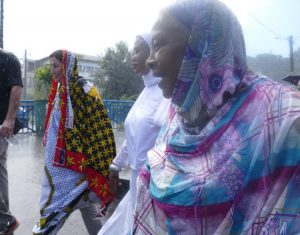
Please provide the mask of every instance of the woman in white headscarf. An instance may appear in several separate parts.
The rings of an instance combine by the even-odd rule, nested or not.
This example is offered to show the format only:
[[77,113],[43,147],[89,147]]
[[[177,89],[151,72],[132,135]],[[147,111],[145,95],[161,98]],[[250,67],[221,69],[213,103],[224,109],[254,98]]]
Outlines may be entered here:
[[98,235],[105,234],[127,234],[131,233],[133,222],[133,212],[136,201],[136,183],[138,174],[147,159],[147,152],[153,147],[162,123],[166,117],[166,112],[169,102],[168,100],[163,98],[161,89],[157,86],[161,78],[153,76],[151,71],[146,65],[146,61],[150,54],[151,47],[150,42],[151,41],[150,34],[137,35],[132,52],[132,65],[135,73],[143,76],[145,87],[135,102],[128,115],[125,121],[125,139],[121,148],[110,167],[112,181],[117,180],[120,170],[129,166],[131,170],[130,189],[118,206],[112,215],[99,232]]

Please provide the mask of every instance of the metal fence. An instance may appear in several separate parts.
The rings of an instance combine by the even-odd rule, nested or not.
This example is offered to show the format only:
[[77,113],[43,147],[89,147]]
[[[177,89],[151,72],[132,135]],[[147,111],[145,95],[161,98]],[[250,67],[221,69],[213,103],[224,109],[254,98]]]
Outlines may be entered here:
[[33,100],[21,100],[20,105],[20,107],[17,114],[18,119],[23,123],[23,127],[20,131],[19,133],[21,134],[28,133],[35,133],[35,121],[34,108],[34,104]]
[[[20,103],[20,107],[17,114],[18,118],[23,124],[24,128],[19,132],[20,134],[42,132],[46,110],[47,101],[22,100]],[[105,106],[112,124],[113,128],[118,128],[123,126],[126,117],[128,113],[134,102],[132,101],[110,100],[103,100]]]
[[134,102],[132,101],[111,100],[110,100],[103,100],[104,104],[106,108],[113,127],[113,128],[117,128],[123,126],[125,119]]

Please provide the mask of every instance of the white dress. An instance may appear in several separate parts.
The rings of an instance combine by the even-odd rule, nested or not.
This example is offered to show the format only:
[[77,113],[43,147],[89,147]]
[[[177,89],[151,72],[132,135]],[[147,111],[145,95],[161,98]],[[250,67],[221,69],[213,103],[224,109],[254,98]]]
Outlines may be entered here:
[[124,124],[125,130],[125,140],[119,152],[113,161],[115,164],[123,168],[130,167],[131,169],[130,190],[124,197],[107,222],[106,222],[98,233],[100,235],[131,234],[133,222],[133,215],[136,199],[136,184],[139,170],[142,168],[147,158],[147,152],[154,146],[156,138],[161,127],[161,123],[167,116],[167,111],[170,104],[169,100],[163,98],[161,89],[157,86],[161,78],[153,77],[151,71],[148,75],[143,76],[145,87],[137,99],[127,116]]

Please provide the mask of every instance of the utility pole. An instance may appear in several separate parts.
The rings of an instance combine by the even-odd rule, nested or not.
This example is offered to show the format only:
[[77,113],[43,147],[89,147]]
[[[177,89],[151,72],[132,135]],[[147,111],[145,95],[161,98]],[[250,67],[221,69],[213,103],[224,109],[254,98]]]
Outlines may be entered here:
[[4,8],[3,6],[4,0],[0,0],[0,48],[3,48],[4,45],[3,40],[3,25],[4,13],[3,15]]
[[289,54],[290,60],[290,71],[291,73],[294,72],[294,57],[293,46],[294,42],[293,37],[291,34],[289,37],[275,37],[276,39],[287,40],[289,44],[289,50],[290,54],[289,52],[290,56]]
[[288,37],[289,46],[290,50],[290,72],[294,72],[294,57],[293,48],[294,40],[293,42],[293,37],[292,35]]
[[23,84],[24,82],[23,90],[23,94],[25,99],[26,99],[26,95],[27,83],[27,49],[25,50],[24,61],[24,65],[23,63],[24,69],[24,78],[23,82],[24,80]]

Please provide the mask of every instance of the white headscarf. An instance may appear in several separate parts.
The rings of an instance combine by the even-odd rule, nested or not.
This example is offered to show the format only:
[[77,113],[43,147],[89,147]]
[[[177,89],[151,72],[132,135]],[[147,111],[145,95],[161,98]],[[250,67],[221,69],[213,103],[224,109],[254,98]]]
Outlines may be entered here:
[[151,40],[152,40],[151,35],[150,33],[145,33],[137,35],[141,37],[146,41],[146,42],[148,45],[150,49],[151,52],[152,48],[151,43],[152,45]]
[[[159,77],[154,77],[152,73],[151,69],[150,69],[148,74],[142,76],[144,81],[144,85],[147,86],[151,86],[156,84],[162,79]],[[139,37],[143,38],[145,42],[146,42],[150,49],[151,52],[152,48],[151,43],[152,38],[150,33],[141,33],[143,34],[138,34],[137,37],[139,36]]]

